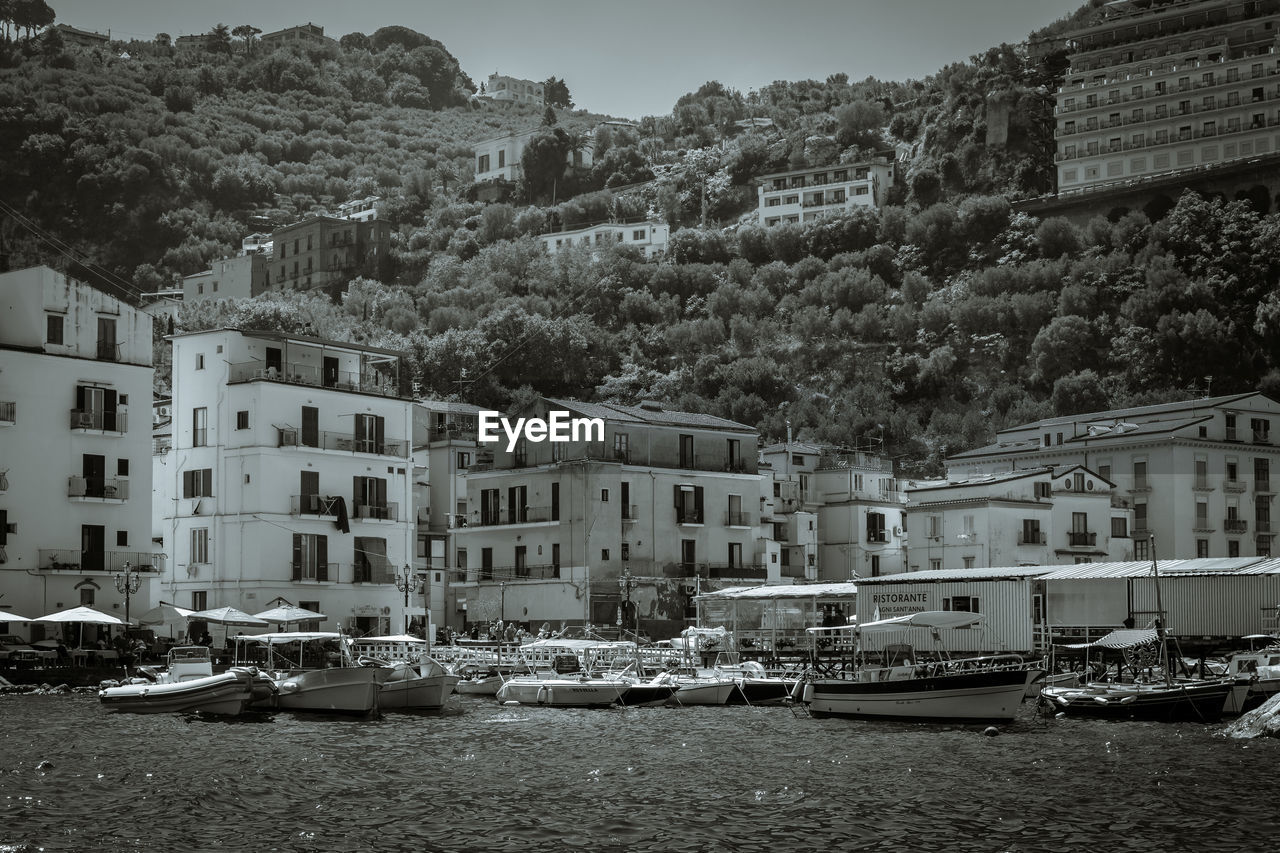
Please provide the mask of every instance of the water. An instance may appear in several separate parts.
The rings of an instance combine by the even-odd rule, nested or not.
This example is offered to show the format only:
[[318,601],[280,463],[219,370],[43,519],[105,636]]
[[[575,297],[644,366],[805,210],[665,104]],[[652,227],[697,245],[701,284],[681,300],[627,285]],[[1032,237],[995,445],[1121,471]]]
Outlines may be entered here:
[[1252,851],[1270,848],[1280,827],[1273,793],[1280,788],[1280,741],[1236,741],[1217,734],[1222,727],[1036,718],[1031,705],[997,737],[984,737],[983,726],[810,719],[784,708],[702,707],[586,711],[498,706],[491,698],[454,696],[445,712],[362,720],[282,714],[222,721],[189,716],[107,714],[93,696],[0,696],[0,850],[485,851],[756,851],[760,850],[1009,851]]

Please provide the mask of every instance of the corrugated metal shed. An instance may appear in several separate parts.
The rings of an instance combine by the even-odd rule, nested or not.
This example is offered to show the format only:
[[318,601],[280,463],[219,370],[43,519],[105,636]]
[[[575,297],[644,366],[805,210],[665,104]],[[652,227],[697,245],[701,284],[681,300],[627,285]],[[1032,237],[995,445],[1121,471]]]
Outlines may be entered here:
[[[1254,557],[1228,558],[1223,557],[1157,561],[1161,577],[1201,575],[1275,574],[1280,574],[1280,560],[1276,560]],[[1107,578],[1134,578],[1152,575],[1152,562],[1148,560],[1108,563],[1088,563],[1058,567],[1048,567],[1052,570],[1041,576],[1042,580],[1096,579]]]
[[863,585],[872,584],[889,584],[958,581],[968,581],[1014,579],[1039,576],[1063,567],[1055,566],[1014,566],[1005,567],[929,570],[859,578],[858,583]]
[[792,585],[767,585],[752,587],[734,587],[701,594],[694,599],[700,601],[756,599],[760,600],[779,599],[842,598],[855,598],[857,591],[857,585],[849,582],[802,584]]

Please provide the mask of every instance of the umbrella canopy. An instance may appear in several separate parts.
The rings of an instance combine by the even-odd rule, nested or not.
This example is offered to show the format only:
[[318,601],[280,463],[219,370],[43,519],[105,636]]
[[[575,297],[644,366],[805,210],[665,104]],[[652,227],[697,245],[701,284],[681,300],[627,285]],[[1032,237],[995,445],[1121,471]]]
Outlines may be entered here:
[[0,622],[28,622],[33,620],[12,612],[0,610]]
[[200,620],[228,625],[243,626],[266,626],[270,623],[265,619],[254,616],[233,607],[227,606],[220,608],[191,612],[187,615],[190,620]]
[[87,624],[112,625],[126,625],[125,621],[108,614],[86,606],[82,606],[47,615],[31,621],[43,622],[66,623],[75,622]]
[[326,614],[317,613],[297,606],[285,604],[253,615],[268,622],[287,624],[295,622],[322,620],[327,618]]
[[152,625],[172,622],[185,624],[185,620],[191,615],[193,611],[165,602],[161,603],[136,618],[140,625]]

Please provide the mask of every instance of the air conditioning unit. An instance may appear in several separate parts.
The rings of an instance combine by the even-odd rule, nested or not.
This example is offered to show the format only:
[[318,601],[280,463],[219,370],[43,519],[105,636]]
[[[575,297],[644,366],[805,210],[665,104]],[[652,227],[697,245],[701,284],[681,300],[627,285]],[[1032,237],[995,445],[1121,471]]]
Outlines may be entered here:
[[893,535],[899,537],[903,535],[903,529],[896,525],[893,529]]

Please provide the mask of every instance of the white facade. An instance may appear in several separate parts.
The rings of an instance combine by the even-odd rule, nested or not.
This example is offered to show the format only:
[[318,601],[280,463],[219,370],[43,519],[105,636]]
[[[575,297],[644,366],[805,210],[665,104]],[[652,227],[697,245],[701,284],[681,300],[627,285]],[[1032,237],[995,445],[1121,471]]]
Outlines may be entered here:
[[173,337],[173,447],[158,464],[164,475],[171,508],[164,516],[164,536],[175,565],[163,599],[185,607],[232,605],[248,612],[264,609],[278,597],[328,615],[327,624],[363,633],[403,629],[408,619],[424,615],[420,600],[407,606],[394,581],[413,560],[415,535],[411,462],[412,403],[399,395],[401,356],[391,351],[277,333],[218,330]]
[[255,253],[212,261],[210,269],[183,278],[181,300],[188,303],[205,299],[248,299],[255,294],[253,277],[256,272],[261,280],[266,274],[265,258]]
[[669,239],[670,229],[666,223],[643,222],[630,224],[616,223],[607,223],[579,229],[540,235],[539,239],[549,253],[556,253],[580,246],[587,246],[598,249],[610,245],[635,246],[642,251],[646,259],[659,257],[665,254]]
[[[501,180],[513,182],[519,181],[522,176],[521,158],[526,146],[533,137],[548,128],[540,127],[475,143],[474,150],[476,167],[474,181],[479,182]],[[578,168],[591,168],[593,164],[593,133],[588,133],[585,138],[587,142],[581,150],[570,151],[566,155],[566,165]]]
[[879,207],[884,204],[887,191],[894,184],[895,168],[893,163],[881,161],[845,164],[764,175],[758,179],[758,223],[765,226],[813,221],[824,215],[843,212],[859,206]]
[[[167,562],[151,542],[151,472],[149,467],[153,370],[150,315],[110,295],[44,266],[0,274],[0,595],[0,607],[31,618],[85,604],[125,619],[126,597],[117,591],[113,575],[126,567],[142,570],[142,584],[127,602],[131,617],[150,608]],[[32,625],[33,632],[53,633],[55,627]]]
[[908,558],[910,571],[980,568],[1004,566],[1120,561],[1132,559],[1132,510],[1112,500],[1114,484],[1080,465],[1061,469],[1035,468],[955,482],[937,483],[908,490]]
[[543,83],[494,73],[490,75],[486,84],[484,95],[491,99],[501,101],[511,101],[539,106],[543,106],[545,102]]

